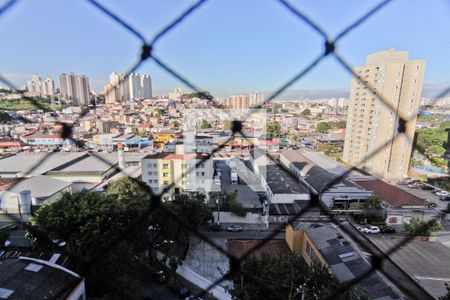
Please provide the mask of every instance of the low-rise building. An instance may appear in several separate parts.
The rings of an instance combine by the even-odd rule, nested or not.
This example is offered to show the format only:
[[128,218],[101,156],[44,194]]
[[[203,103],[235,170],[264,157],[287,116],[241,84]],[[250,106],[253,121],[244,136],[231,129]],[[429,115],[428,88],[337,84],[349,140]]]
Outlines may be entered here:
[[49,261],[41,259],[29,257],[24,257],[4,258],[0,259],[0,295],[0,299],[16,300],[29,299],[37,299],[86,300],[85,282],[83,278],[78,274],[54,262],[62,255],[56,253]]
[[[285,239],[291,251],[300,252],[308,264],[317,263],[329,269],[337,278],[341,282],[345,282],[353,280],[365,273],[371,268],[369,264],[358,252],[351,243],[336,227],[329,223],[297,222],[287,226]],[[377,272],[373,272],[355,286],[363,291],[363,294],[371,299],[381,299],[385,300],[402,298],[380,277]]]
[[340,176],[333,174],[318,166],[310,160],[305,157],[301,151],[295,150],[286,150],[280,153],[280,161],[284,167],[290,170],[292,174],[295,174],[299,180],[309,186],[311,191],[319,195],[320,193],[320,200],[328,207],[335,210],[339,210],[360,209],[360,204],[373,195],[371,191],[362,188],[346,178],[339,179]]
[[260,177],[261,183],[266,191],[267,197],[269,201],[269,204],[291,204],[297,201],[310,201],[310,194],[307,186],[302,183],[297,181],[292,175],[281,167],[267,156],[263,150],[254,148],[250,152],[249,159],[252,165],[254,172]]
[[166,153],[162,152],[148,155],[142,159],[141,163],[142,171],[142,180],[151,187],[155,193],[160,193],[167,187],[174,184],[174,193],[193,192],[202,192],[207,195],[211,190],[213,183],[213,176],[214,172],[212,159],[210,159],[210,154],[204,153]]

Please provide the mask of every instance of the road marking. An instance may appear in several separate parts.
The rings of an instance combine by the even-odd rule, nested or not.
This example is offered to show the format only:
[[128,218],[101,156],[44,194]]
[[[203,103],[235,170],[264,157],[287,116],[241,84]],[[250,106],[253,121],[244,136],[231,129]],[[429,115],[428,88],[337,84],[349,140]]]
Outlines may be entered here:
[[450,277],[437,277],[421,276],[414,276],[412,277],[420,280],[421,279],[428,280],[445,281],[450,281]]

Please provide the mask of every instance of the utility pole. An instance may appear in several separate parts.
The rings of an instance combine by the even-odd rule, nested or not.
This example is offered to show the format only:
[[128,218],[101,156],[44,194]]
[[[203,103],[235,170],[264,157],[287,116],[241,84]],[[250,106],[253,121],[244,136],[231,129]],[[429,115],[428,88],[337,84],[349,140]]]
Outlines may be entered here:
[[217,207],[218,210],[216,211],[218,212],[217,219],[217,225],[221,226],[220,225],[220,204],[221,194],[219,194],[217,200],[216,199]]

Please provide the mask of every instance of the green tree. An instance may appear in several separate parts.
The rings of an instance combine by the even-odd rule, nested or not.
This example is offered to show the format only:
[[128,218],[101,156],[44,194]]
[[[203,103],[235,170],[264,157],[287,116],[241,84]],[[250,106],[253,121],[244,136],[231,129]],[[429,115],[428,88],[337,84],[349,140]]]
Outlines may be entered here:
[[266,135],[270,136],[273,138],[279,138],[281,135],[281,126],[279,122],[277,121],[272,121],[274,122],[269,122],[265,124],[265,131]]
[[381,200],[376,196],[372,196],[368,198],[367,198],[364,203],[363,207],[368,210],[375,210],[381,208]]
[[200,128],[203,129],[207,129],[212,127],[212,125],[207,121],[205,120],[204,119],[200,125]]
[[411,236],[430,236],[432,232],[441,230],[441,225],[435,220],[428,222],[423,221],[418,218],[412,217],[409,224],[405,223],[404,227],[407,234]]
[[2,228],[1,230],[0,228],[0,248],[2,248],[5,244],[5,242],[9,239],[10,235],[10,230],[6,228]]
[[1,112],[0,110],[0,124],[5,124],[9,122],[10,120],[11,122],[11,118],[9,114],[5,112]]
[[[313,265],[309,267],[301,255],[293,252],[289,252],[273,256],[265,254],[260,258],[252,257],[247,258],[242,264],[239,273],[233,276],[234,286],[231,293],[234,298],[243,300],[264,299],[270,300],[287,299],[295,299],[298,295],[297,288],[304,285],[304,291],[306,295],[305,299],[324,299],[332,295],[335,290],[339,288],[339,282],[329,271],[324,268],[317,265]],[[338,296],[333,299],[348,299],[348,292]],[[319,298],[313,297],[315,293]]]
[[322,113],[318,113],[317,116],[317,120],[322,120],[323,116],[323,114]]
[[[148,247],[148,237],[147,230],[149,222],[145,213],[150,199],[146,198],[137,198],[129,199],[96,193],[82,192],[84,193],[64,194],[60,200],[42,206],[31,220],[31,228],[28,232],[35,240],[38,245],[50,248],[54,247],[50,241],[56,240],[66,242],[65,247],[75,258],[79,258],[75,271],[81,272],[85,276],[88,292],[92,295],[107,295],[120,298],[131,298],[138,297],[136,294],[138,283],[129,268],[135,263],[135,256],[141,255]],[[87,269],[86,261],[90,265]]]
[[336,126],[335,127],[339,129],[343,129],[346,128],[346,122],[347,121],[344,120],[336,122]]
[[245,208],[236,200],[238,191],[236,189],[234,192],[224,193],[212,193],[211,196],[212,201],[215,202],[218,200],[220,201],[220,210],[230,212],[236,215],[241,217],[245,216],[247,212]]
[[149,193],[143,186],[129,178],[125,176],[112,182],[107,185],[106,189],[106,193],[108,196],[115,197],[120,200],[131,199],[143,198],[148,197]]
[[[188,224],[191,229],[199,229],[205,226],[212,218],[212,211],[205,203],[205,198],[204,194],[198,193],[185,194],[177,195],[173,201],[164,202],[164,207],[167,209],[159,210],[158,213],[153,217],[154,221],[161,229],[160,236],[164,237],[164,239],[174,240],[182,248],[188,246],[189,242],[190,230],[183,224]],[[181,222],[177,222],[173,219],[175,215]]]
[[224,122],[224,130],[231,130],[232,128],[232,121],[228,121],[230,120]]
[[318,132],[323,133],[327,132],[330,128],[330,127],[329,123],[325,122],[319,122],[316,129]]
[[307,109],[303,110],[300,114],[301,116],[307,118],[311,116],[311,112],[310,109]]

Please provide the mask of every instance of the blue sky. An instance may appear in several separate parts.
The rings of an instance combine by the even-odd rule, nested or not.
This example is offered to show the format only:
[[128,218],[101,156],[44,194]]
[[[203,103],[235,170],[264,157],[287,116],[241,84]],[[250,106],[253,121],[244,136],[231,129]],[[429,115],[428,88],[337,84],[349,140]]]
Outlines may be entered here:
[[[180,25],[159,41],[154,50],[158,57],[200,87],[220,96],[256,90],[268,92],[276,89],[296,74],[322,51],[323,39],[275,0],[209,0]],[[0,16],[0,74],[21,86],[33,72],[43,76],[52,75],[55,80],[60,72],[72,72],[85,74],[90,77],[92,89],[99,90],[106,82],[111,71],[124,72],[135,62],[140,52],[140,42],[108,17],[84,0],[21,0],[8,12]],[[427,60],[424,95],[429,96],[435,94],[446,85],[450,85],[450,3],[445,0],[396,0],[340,41],[337,51],[353,65],[362,65],[368,53],[392,47],[410,52],[410,58]],[[195,1],[168,0],[104,0],[100,2],[127,21],[149,39]],[[317,23],[332,37],[380,1],[343,0],[335,1],[329,0],[290,1]],[[313,98],[323,96],[347,96],[351,78],[332,58],[327,58],[317,68],[291,87],[280,97],[291,98],[306,96]],[[188,89],[149,60],[138,71],[152,76],[155,94],[164,93],[178,86]],[[0,6],[7,1],[0,0]]]

